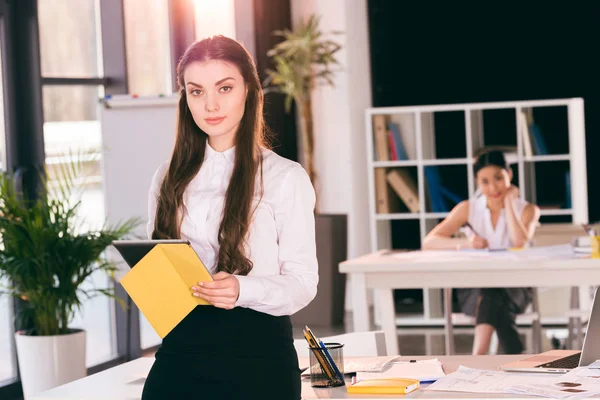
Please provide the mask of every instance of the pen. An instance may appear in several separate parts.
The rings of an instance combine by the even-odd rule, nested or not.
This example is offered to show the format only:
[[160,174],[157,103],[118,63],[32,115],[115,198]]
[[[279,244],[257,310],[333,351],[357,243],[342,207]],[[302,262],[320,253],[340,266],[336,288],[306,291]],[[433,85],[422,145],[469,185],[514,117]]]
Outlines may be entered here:
[[464,226],[468,227],[475,235],[483,238],[483,236],[478,233],[472,226],[468,221],[467,221]]
[[589,224],[581,224],[581,225],[589,237],[590,236],[596,236],[597,234],[596,230]]
[[323,351],[331,364],[337,375],[343,382],[344,379],[343,374],[340,372],[338,368],[326,347],[324,343],[320,340],[319,339],[319,343],[323,350]]

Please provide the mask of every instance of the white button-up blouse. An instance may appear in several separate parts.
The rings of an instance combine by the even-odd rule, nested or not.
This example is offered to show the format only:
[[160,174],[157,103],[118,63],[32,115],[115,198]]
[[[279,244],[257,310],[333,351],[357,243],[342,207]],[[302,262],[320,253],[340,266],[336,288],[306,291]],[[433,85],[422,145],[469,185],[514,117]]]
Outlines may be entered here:
[[[253,262],[253,268],[247,276],[236,276],[239,282],[240,292],[236,306],[248,308],[275,316],[290,315],[306,306],[316,295],[318,279],[318,265],[316,255],[314,215],[315,193],[307,174],[300,164],[284,158],[267,149],[263,149],[263,196],[260,200],[260,172],[257,178],[256,202],[260,201],[253,217],[247,239],[246,256]],[[215,151],[207,143],[203,165],[186,189],[183,199],[185,212],[181,227],[181,238],[189,241],[200,258],[211,273],[216,273],[219,247],[217,238],[223,210],[226,192],[234,166],[235,148],[220,152]],[[159,189],[168,167],[167,160],[156,170],[149,192],[147,233],[150,238],[153,231]]]

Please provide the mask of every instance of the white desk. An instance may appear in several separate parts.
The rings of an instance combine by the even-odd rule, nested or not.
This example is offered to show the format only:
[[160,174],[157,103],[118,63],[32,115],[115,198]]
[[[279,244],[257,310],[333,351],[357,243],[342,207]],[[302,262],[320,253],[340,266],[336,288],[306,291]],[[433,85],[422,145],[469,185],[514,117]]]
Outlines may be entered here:
[[355,331],[368,331],[370,318],[367,297],[367,289],[376,289],[382,329],[385,333],[388,354],[399,354],[398,350],[393,297],[393,289],[436,288],[446,288],[444,298],[444,312],[446,320],[446,352],[453,348],[451,329],[451,288],[514,287],[551,287],[593,285],[600,285],[600,259],[591,259],[589,255],[577,255],[572,252],[570,245],[531,248],[527,250],[498,252],[452,251],[419,251],[389,254],[384,250],[340,263],[339,268],[340,272],[348,274],[351,284],[353,315],[353,327]]
[[[67,399],[72,400],[127,400],[140,399],[143,387],[144,381],[154,361],[154,357],[143,357],[53,389],[33,397],[33,400]],[[330,399],[363,398],[482,398],[481,394],[473,393],[439,392],[431,392],[418,390],[406,396],[374,395],[349,395],[344,387],[328,389],[312,388],[309,379],[302,379],[302,399],[326,398]],[[455,371],[460,364],[473,368],[494,370],[499,365],[520,359],[523,355],[495,355],[493,356],[442,356],[438,357],[443,364],[444,371],[448,374]],[[485,394],[486,398],[498,397],[503,398],[514,398],[512,394]],[[431,356],[411,357],[402,357],[402,359],[424,359],[433,358]]]

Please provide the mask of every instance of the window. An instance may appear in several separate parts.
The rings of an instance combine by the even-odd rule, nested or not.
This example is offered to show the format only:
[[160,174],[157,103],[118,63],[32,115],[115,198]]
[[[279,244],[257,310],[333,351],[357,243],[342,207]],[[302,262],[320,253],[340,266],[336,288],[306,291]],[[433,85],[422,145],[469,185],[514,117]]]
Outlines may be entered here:
[[100,36],[98,26],[98,5],[96,0],[38,0],[38,9],[40,44],[41,66],[41,73],[43,77],[92,77],[101,76]]
[[[7,296],[0,295],[0,382],[13,379],[17,377],[14,349],[12,345],[13,341],[12,314],[11,310],[12,306],[12,300]],[[0,170],[5,171],[5,165],[6,156],[5,148],[5,137],[3,87],[2,56],[2,43],[0,40]],[[4,280],[0,280],[0,290],[9,283]],[[4,27],[0,18],[0,28]]]
[[[69,157],[85,156],[82,175],[77,178],[81,190],[78,195],[81,201],[78,216],[83,222],[79,230],[98,229],[104,222],[105,213],[101,174],[101,133],[99,117],[99,99],[104,96],[104,88],[96,82],[86,81],[82,78],[101,78],[103,74],[100,38],[99,0],[38,0],[41,68],[43,78],[62,78],[57,83],[49,80],[42,86],[44,123],[44,141],[49,185],[56,176],[54,166],[69,160]],[[71,322],[71,326],[85,329],[87,340],[87,367],[113,359],[117,356],[114,322],[114,301],[105,295],[84,300],[81,311]],[[112,284],[104,274],[98,273],[85,283],[84,288],[107,288]]]
[[171,79],[171,66],[168,0],[124,0],[126,51],[129,92],[133,94],[146,95],[167,94],[172,92]]
[[[81,230],[97,229],[101,227],[105,219],[101,171],[101,132],[98,111],[99,104],[98,99],[104,94],[101,86],[48,86],[43,88],[44,114],[44,133],[46,160],[50,183],[55,176],[53,166],[66,161],[70,157],[88,157],[87,161],[83,161],[83,174],[80,178],[80,198],[81,202],[78,215],[82,222]],[[87,365],[92,366],[116,357],[116,346],[114,342],[112,315],[112,299],[102,296],[84,301],[81,313],[76,316],[71,325],[85,329],[87,337]],[[104,288],[110,286],[110,281],[103,273],[92,275],[91,280],[84,284],[84,288]]]
[[232,38],[236,38],[235,25],[234,0],[195,0],[195,16],[196,38],[201,39],[206,37],[220,34]]

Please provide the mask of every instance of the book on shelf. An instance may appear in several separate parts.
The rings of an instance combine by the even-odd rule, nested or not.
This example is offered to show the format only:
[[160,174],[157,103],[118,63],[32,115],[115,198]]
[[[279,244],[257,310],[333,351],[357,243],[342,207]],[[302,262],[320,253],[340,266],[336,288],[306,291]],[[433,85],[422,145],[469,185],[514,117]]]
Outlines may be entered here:
[[544,138],[540,128],[537,124],[532,123],[528,126],[532,135],[531,136],[534,149],[536,155],[544,155],[548,154],[548,152]]
[[401,129],[400,124],[389,121],[389,117],[382,115],[373,115],[373,127],[374,159],[377,161],[387,161],[408,160],[407,150],[405,146]]
[[389,122],[388,125],[389,130],[393,139],[394,151],[396,155],[396,160],[407,160],[409,159],[406,152],[403,141],[401,133],[399,124],[393,122]]
[[390,159],[394,161],[396,161],[399,159],[398,156],[396,149],[395,139],[391,130],[388,130],[388,135],[389,151]]
[[405,211],[401,205],[399,199],[392,191],[387,182],[386,177],[387,172],[385,168],[376,168],[374,172],[375,180],[375,189],[376,211],[377,214],[384,214]]
[[519,120],[518,122],[522,135],[523,151],[524,157],[530,157],[533,155],[532,150],[531,140],[526,114],[522,111],[517,114]]
[[533,118],[533,109],[528,109],[519,113],[520,118],[519,123],[521,127],[523,137],[524,155],[529,158],[533,155],[544,155],[548,154],[546,142],[540,127],[535,122]]
[[410,212],[415,213],[419,212],[420,207],[419,204],[418,189],[416,184],[407,170],[403,169],[394,169],[386,174],[387,181],[406,206]]
[[381,168],[377,168],[374,172],[375,176],[375,186],[376,208],[376,213],[390,213],[390,208],[387,184],[385,177],[385,169]]
[[378,161],[387,161],[390,159],[389,152],[389,136],[387,127],[386,118],[384,115],[373,115],[373,130],[374,140],[377,158],[375,159]]
[[571,192],[571,176],[570,171],[566,171],[565,174],[565,208],[567,209],[571,209],[572,207]]

